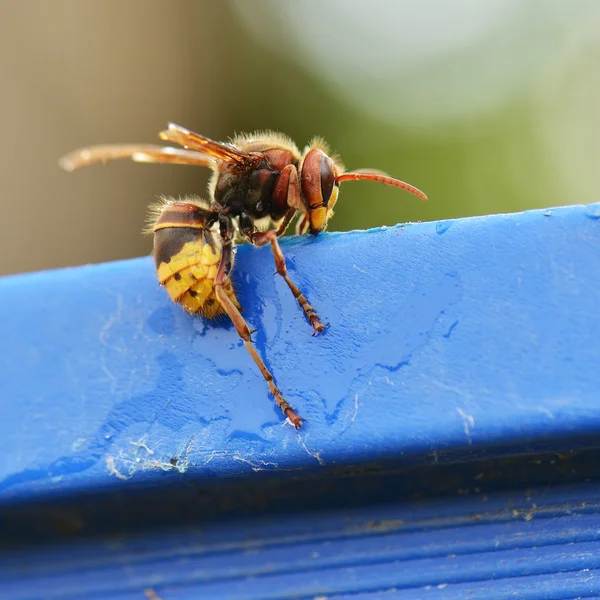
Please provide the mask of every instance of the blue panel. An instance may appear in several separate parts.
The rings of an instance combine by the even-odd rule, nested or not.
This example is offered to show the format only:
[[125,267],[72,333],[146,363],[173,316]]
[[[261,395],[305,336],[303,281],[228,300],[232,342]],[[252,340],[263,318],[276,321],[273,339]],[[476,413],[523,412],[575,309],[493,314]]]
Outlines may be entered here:
[[424,224],[284,241],[290,273],[331,328],[316,339],[284,282],[276,275],[269,249],[239,248],[234,280],[249,323],[258,329],[257,345],[287,398],[307,420],[299,434],[286,424],[268,396],[266,386],[228,322],[214,324],[186,315],[157,285],[150,258],[0,279],[0,369],[4,389],[0,425],[0,500],[7,501],[153,481],[181,473],[207,478],[266,470],[275,473],[311,466],[358,463],[387,456],[428,457],[431,461],[451,450],[457,455],[478,448],[494,455],[494,445],[521,451],[542,437],[595,435],[600,425],[600,312],[600,204]]
[[451,498],[312,513],[289,513],[285,519],[241,520],[132,536],[124,532],[97,540],[62,545],[19,549],[0,556],[0,597],[12,600],[66,599],[143,600],[143,589],[151,589],[164,600],[248,600],[333,598],[371,600],[378,598],[400,600],[504,600],[514,598],[553,600],[600,596],[600,508],[597,485],[582,485],[556,490],[539,490]]

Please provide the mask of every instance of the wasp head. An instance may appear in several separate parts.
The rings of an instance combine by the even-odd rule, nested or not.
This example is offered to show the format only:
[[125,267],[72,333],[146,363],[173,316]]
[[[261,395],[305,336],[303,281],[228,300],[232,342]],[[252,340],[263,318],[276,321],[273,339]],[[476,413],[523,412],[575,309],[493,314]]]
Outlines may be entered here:
[[309,232],[313,234],[317,234],[326,229],[327,223],[333,212],[333,208],[337,200],[340,182],[349,181],[374,181],[403,189],[423,200],[427,200],[427,196],[420,190],[409,184],[391,177],[381,171],[370,169],[365,169],[349,172],[345,172],[340,160],[336,157],[332,158],[327,154],[327,150],[322,141],[318,140],[305,151],[300,177],[303,208]]
[[324,149],[315,144],[306,152],[302,165],[300,178],[301,182],[301,191],[305,209],[307,214],[310,234],[317,234],[326,228],[327,222],[333,213],[333,208],[337,200],[339,188],[336,180],[343,168],[338,162],[327,155]]

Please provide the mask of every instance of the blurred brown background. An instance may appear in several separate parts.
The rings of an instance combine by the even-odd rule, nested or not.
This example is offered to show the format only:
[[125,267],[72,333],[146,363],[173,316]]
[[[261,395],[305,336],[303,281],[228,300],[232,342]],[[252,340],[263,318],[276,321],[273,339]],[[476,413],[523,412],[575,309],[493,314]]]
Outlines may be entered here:
[[95,3],[72,0],[15,0],[0,7],[0,104],[2,185],[0,229],[0,274],[125,258],[148,253],[151,241],[140,234],[147,204],[159,194],[204,193],[208,173],[191,167],[139,165],[121,162],[67,174],[58,169],[57,158],[78,146],[110,142],[156,142],[156,133],[170,120],[217,139],[226,139],[235,132],[272,128],[289,134],[301,148],[315,133],[324,136],[349,168],[377,167],[422,188],[431,198],[425,205],[405,193],[368,183],[345,184],[331,229],[363,228],[411,220],[428,220],[599,200],[597,167],[600,147],[600,4],[594,0],[487,0],[372,0],[255,0],[207,1],[111,0]]

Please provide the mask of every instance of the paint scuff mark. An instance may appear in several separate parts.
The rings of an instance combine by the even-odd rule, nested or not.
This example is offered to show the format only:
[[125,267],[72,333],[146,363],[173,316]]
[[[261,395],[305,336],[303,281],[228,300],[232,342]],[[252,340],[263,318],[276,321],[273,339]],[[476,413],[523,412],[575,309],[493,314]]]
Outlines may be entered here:
[[472,443],[471,431],[475,426],[475,422],[473,417],[462,410],[461,408],[457,407],[456,409],[458,413],[462,418],[464,431],[468,441],[468,444],[471,445]]
[[105,460],[109,473],[123,480],[128,480],[138,471],[142,471],[161,470],[166,472],[175,470],[182,474],[188,470],[189,466],[189,453],[194,441],[193,435],[185,449],[178,454],[170,455],[166,459],[148,458],[139,455],[140,450],[144,450],[149,456],[153,456],[155,452],[143,439],[130,441],[129,444],[135,447],[135,450],[131,452],[125,452],[120,449],[116,455],[108,454]]
[[308,455],[316,459],[321,466],[326,464],[324,460],[320,457],[320,452],[313,452],[308,449],[306,442],[308,440],[309,434],[305,435],[305,440],[298,432],[298,439],[303,448]]
[[358,399],[359,401],[359,395],[357,394],[355,394],[354,410],[352,418],[351,417],[351,422],[354,422],[357,416],[358,412],[359,404]]
[[138,441],[130,441],[130,444],[136,447],[144,449],[148,454],[153,455],[154,451],[147,446],[147,445],[144,441],[140,440]]
[[278,463],[260,460],[253,461],[238,455],[233,455],[232,458],[237,461],[249,464],[253,471],[257,472],[265,470],[275,470],[279,469]]
[[128,480],[132,475],[127,476],[122,473],[117,469],[115,459],[113,456],[108,455],[106,458],[106,465],[109,472],[111,474],[122,480]]
[[118,346],[114,346],[108,343],[107,339],[110,330],[114,324],[120,321],[123,310],[123,298],[121,294],[117,294],[117,310],[106,322],[99,334],[99,341],[104,346],[119,353],[124,352],[125,348]]

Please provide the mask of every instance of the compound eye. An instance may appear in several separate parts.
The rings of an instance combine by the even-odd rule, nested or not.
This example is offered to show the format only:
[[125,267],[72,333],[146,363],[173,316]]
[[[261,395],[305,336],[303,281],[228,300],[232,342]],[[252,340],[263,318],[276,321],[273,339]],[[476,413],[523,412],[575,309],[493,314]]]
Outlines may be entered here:
[[327,207],[330,198],[332,193],[335,182],[334,163],[329,157],[324,154],[321,157],[320,168],[321,190],[321,194],[324,206]]

